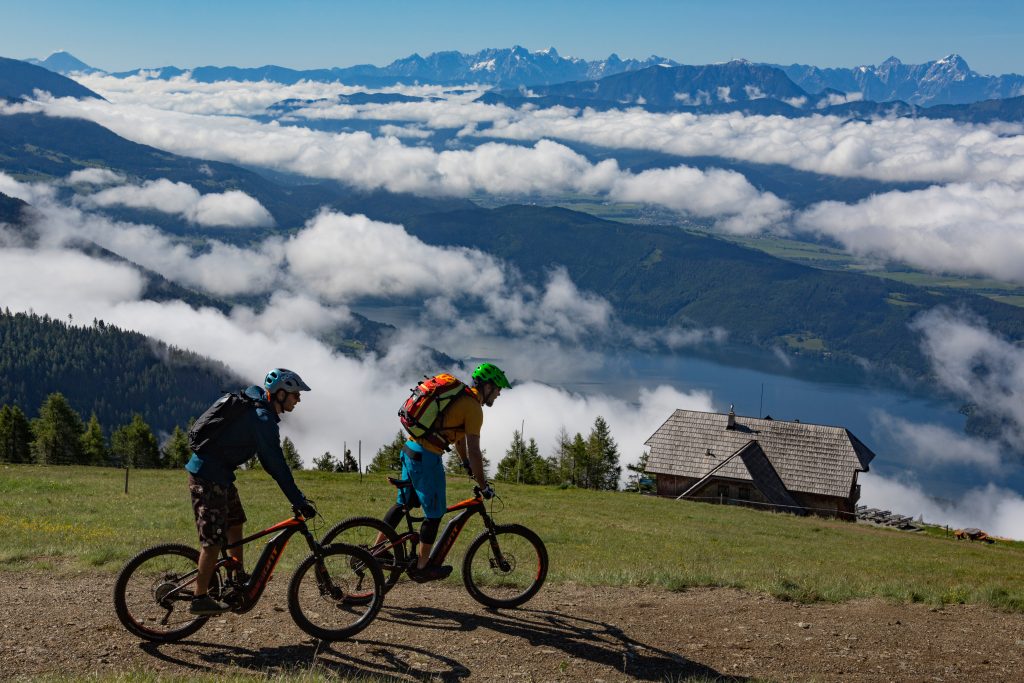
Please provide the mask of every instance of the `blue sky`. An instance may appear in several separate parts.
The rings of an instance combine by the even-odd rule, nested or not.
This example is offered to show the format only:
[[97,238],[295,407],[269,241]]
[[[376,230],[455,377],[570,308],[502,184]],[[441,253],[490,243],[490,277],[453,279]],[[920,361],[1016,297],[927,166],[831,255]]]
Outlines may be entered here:
[[875,65],[892,54],[909,63],[920,63],[957,51],[980,73],[1024,72],[1024,3],[1015,1],[881,0],[834,2],[819,0],[719,0],[697,1],[635,0],[631,2],[534,0],[504,1],[425,0],[388,2],[225,0],[179,0],[173,3],[112,0],[96,3],[73,0],[0,0],[0,56],[40,59],[61,48],[96,67],[114,71],[144,66],[257,65],[272,63],[295,68],[346,66],[364,62],[381,65],[409,54],[451,49],[466,52],[518,44],[533,50],[554,46],[562,55],[597,59],[616,51],[621,57],[642,57],[653,53],[693,65],[739,58],[785,64],[796,62],[827,66]]

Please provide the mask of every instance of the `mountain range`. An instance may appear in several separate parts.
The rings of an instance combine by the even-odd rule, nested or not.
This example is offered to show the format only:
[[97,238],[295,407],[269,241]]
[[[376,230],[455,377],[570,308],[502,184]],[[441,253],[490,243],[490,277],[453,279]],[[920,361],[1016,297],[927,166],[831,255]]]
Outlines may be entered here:
[[[410,233],[433,245],[472,247],[507,261],[521,270],[527,283],[540,289],[552,267],[564,267],[581,290],[598,294],[610,301],[622,320],[643,329],[674,325],[724,328],[735,342],[763,348],[790,348],[789,338],[811,339],[834,360],[865,360],[877,367],[893,367],[922,376],[928,367],[906,322],[918,311],[942,304],[983,315],[992,329],[1012,340],[1024,340],[1024,314],[1021,309],[980,297],[948,290],[937,292],[854,273],[837,273],[798,265],[706,235],[687,232],[676,226],[634,225],[601,220],[584,213],[536,206],[507,206],[486,210],[466,200],[361,192],[334,182],[310,182],[264,171],[180,156],[130,141],[91,121],[28,114],[0,115],[0,170],[19,177],[62,180],[72,171],[97,166],[117,172],[132,182],[160,178],[188,183],[203,193],[240,189],[257,200],[275,217],[274,227],[231,231],[234,243],[247,244],[296,231],[322,207],[403,224]],[[154,224],[197,245],[214,235],[175,219],[127,209],[105,210],[112,217]],[[766,75],[775,80],[757,80],[759,88],[782,88],[781,93],[793,92],[772,68],[736,62],[736,75]],[[188,298],[174,284],[155,281],[152,297]],[[24,207],[20,202],[0,197],[0,212],[19,214]],[[708,72],[692,69],[680,71],[699,81]],[[668,73],[680,67],[656,66],[654,70]],[[67,79],[47,71],[47,78]],[[75,192],[65,185],[61,192]]]
[[[683,66],[674,60],[653,55],[644,59],[623,59],[614,53],[604,60],[588,60],[562,56],[553,48],[532,52],[520,46],[509,48],[488,48],[472,54],[453,51],[435,52],[424,57],[416,54],[396,60],[385,66],[365,65],[299,70],[273,65],[256,67],[202,66],[187,69],[175,66],[140,68],[111,74],[120,77],[134,76],[144,72],[161,79],[169,79],[188,73],[198,82],[213,82],[221,80],[264,80],[292,84],[304,79],[376,87],[415,82],[448,85],[477,83],[503,89],[525,88],[577,81],[590,81],[660,65]],[[952,54],[940,59],[915,65],[907,64],[892,56],[877,66],[865,65],[848,68],[821,68],[809,65],[762,65],[779,69],[797,86],[811,96],[830,92],[851,94],[873,102],[903,102],[918,106],[957,104],[1024,96],[1024,76],[1016,74],[989,76],[974,72],[960,55]],[[42,60],[32,59],[27,61],[62,74],[99,71],[66,52],[57,52]],[[740,92],[734,90],[730,96],[736,99]],[[724,82],[713,87],[729,86]]]
[[486,49],[470,54],[453,51],[436,52],[425,57],[415,54],[394,61],[386,66],[362,65],[306,70],[297,70],[271,65],[251,68],[203,66],[186,70],[172,66],[138,69],[111,74],[118,77],[134,76],[146,71],[162,79],[170,79],[189,71],[198,82],[213,82],[223,80],[267,80],[290,84],[305,80],[333,82],[340,81],[350,84],[378,87],[403,83],[429,83],[447,85],[478,83],[503,87],[593,79],[616,73],[644,68],[661,63],[677,64],[671,60],[653,56],[643,60],[623,59],[614,54],[603,60],[588,61],[576,58],[564,58],[553,48],[543,51],[531,52],[519,46],[505,49]]
[[895,57],[890,57],[877,66],[860,66],[852,68],[819,68],[814,66],[795,64],[784,66],[775,65],[807,92],[815,94],[829,89],[849,93],[860,92],[865,100],[880,102],[900,100],[914,105],[961,104],[986,100],[1024,96],[1024,76],[1016,74],[985,76],[973,71],[960,55],[952,54],[938,60],[916,65],[905,64]]
[[518,108],[527,105],[542,108],[558,106],[602,110],[638,107],[655,112],[725,113],[738,112],[749,115],[780,116],[795,118],[817,115],[831,115],[843,118],[908,117],[941,118],[976,123],[996,120],[1009,121],[1024,121],[1024,96],[955,104],[920,105],[901,100],[876,101],[858,98],[832,88],[811,92],[800,87],[781,68],[739,60],[697,67],[663,65],[611,76],[596,80],[533,86],[526,92],[519,88],[489,91],[479,98],[482,102]]

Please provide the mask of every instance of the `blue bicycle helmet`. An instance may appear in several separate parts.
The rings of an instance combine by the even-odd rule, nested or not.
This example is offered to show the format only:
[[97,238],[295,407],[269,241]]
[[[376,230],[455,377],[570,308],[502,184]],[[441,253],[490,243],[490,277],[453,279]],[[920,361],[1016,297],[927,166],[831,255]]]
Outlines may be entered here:
[[311,391],[310,387],[305,383],[298,374],[293,371],[283,368],[276,368],[267,373],[264,385],[269,394],[273,395],[277,390],[282,389],[290,393],[297,393],[303,391]]

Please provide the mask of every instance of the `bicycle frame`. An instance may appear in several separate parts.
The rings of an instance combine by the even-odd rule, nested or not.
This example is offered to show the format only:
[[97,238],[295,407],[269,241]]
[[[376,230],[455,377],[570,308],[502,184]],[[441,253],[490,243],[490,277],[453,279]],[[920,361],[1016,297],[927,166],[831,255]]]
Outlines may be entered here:
[[[461,511],[458,515],[450,519],[437,538],[431,551],[427,566],[442,564],[471,517],[477,513],[481,516],[487,529],[492,529],[493,523],[487,513],[483,499],[479,497],[474,497],[459,502],[446,508],[445,514]],[[407,541],[411,541],[411,546],[415,549],[420,539],[419,533],[413,529],[412,522],[422,522],[424,518],[414,516],[411,511],[412,507],[404,506],[404,515],[409,531],[399,536],[395,545],[400,545]]]
[[316,554],[320,552],[321,547],[307,527],[305,519],[296,517],[282,521],[235,543],[222,546],[221,552],[222,556],[215,569],[237,569],[237,561],[229,555],[229,550],[243,546],[255,540],[276,532],[280,532],[267,542],[247,582],[240,586],[236,604],[232,604],[232,611],[241,614],[251,610],[260,599],[288,542],[295,533],[300,533],[305,537],[311,551]]

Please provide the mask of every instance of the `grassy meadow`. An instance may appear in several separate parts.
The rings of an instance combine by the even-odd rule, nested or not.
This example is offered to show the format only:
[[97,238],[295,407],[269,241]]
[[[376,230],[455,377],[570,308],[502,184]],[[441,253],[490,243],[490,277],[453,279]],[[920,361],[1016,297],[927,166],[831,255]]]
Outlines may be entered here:
[[[544,538],[551,560],[548,581],[598,585],[654,586],[676,591],[701,586],[726,586],[764,593],[786,600],[835,602],[874,597],[906,602],[987,604],[1001,610],[1024,612],[1024,543],[999,542],[993,545],[956,541],[941,530],[915,534],[857,524],[628,494],[498,483],[493,515],[498,523],[523,523]],[[197,543],[184,471],[131,470],[128,495],[124,493],[125,471],[106,468],[0,465],[0,572],[89,571],[116,572],[137,550],[161,542]],[[392,489],[383,476],[304,472],[296,473],[300,488],[319,505],[323,530],[353,514],[381,516],[393,501]],[[247,534],[281,520],[291,512],[286,500],[267,473],[239,472],[239,490],[249,518]],[[458,569],[463,551],[482,526],[474,519],[457,542],[450,559]],[[308,552],[297,536],[285,554],[278,571],[289,571]],[[449,503],[468,495],[471,487],[466,478],[449,479]],[[254,562],[261,542],[257,541],[246,557]],[[449,581],[460,581],[457,571]]]

